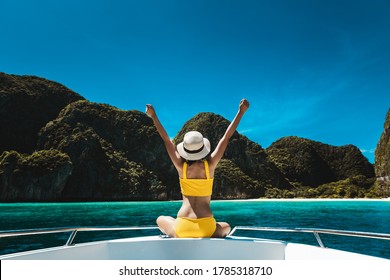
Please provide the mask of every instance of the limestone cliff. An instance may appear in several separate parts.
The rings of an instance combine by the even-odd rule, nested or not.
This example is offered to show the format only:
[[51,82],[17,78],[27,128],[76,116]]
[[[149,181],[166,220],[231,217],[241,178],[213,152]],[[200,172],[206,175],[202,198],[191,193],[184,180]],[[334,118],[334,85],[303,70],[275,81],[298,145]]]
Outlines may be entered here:
[[[0,202],[19,201],[73,201],[130,200],[168,200],[181,198],[177,172],[170,161],[162,141],[149,117],[138,111],[124,111],[108,105],[89,102],[76,93],[57,83],[36,77],[11,75],[0,73],[0,127],[2,134],[0,141]],[[336,147],[297,137],[288,137],[278,140],[265,150],[258,144],[235,131],[224,156],[216,170],[213,198],[221,199],[272,197],[363,197],[368,193],[374,176],[373,167],[354,145]],[[201,113],[188,120],[173,141],[181,142],[185,133],[190,130],[198,130],[211,141],[212,149],[216,146],[230,122],[221,116],[211,113]],[[378,145],[376,167],[378,176],[384,177],[389,176],[389,113],[384,132]],[[373,197],[378,196],[376,192],[371,192]]]
[[50,121],[56,118],[59,112],[67,105],[75,101],[84,99],[83,97],[62,85],[58,83],[34,76],[26,76],[10,75],[0,72],[0,129],[1,133],[0,142],[0,152],[10,150],[14,150],[24,153],[30,153],[34,151],[37,141],[38,131]]
[[0,156],[0,201],[5,201],[9,202],[18,201],[58,201],[62,196],[62,192],[69,177],[71,176],[73,167],[71,162],[69,156],[57,150],[44,150],[35,152],[31,155],[21,154],[15,151],[5,152]]
[[384,196],[390,196],[390,110],[388,110],[386,118],[384,125],[384,130],[379,140],[375,153],[375,172],[377,177],[377,181],[379,189],[378,191]]
[[108,105],[92,103],[87,101],[78,101],[69,105],[59,114],[58,118],[50,122],[39,132],[38,149],[57,149],[69,155],[74,167],[73,174],[64,188],[62,199],[67,200],[147,200],[166,199],[169,195],[167,186],[173,176],[169,174],[170,164],[162,143],[150,119],[143,113],[136,111],[123,111]]
[[374,177],[374,168],[356,146],[350,145],[337,147],[298,137],[285,137],[275,142],[269,147],[266,150],[272,160],[290,182],[298,182],[305,186],[315,187],[324,184],[341,180],[360,175],[370,178]]

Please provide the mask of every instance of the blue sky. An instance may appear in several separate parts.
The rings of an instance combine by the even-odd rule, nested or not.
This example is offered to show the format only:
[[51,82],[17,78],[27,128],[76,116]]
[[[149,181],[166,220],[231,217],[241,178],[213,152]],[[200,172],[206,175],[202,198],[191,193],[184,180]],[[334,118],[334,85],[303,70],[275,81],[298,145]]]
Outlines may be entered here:
[[124,110],[144,110],[146,103],[152,103],[170,136],[175,136],[185,122],[199,112],[214,112],[230,120],[234,117],[240,99],[246,97],[252,105],[238,127],[238,131],[265,148],[281,137],[295,135],[337,146],[355,144],[370,161],[374,163],[374,153],[390,103],[390,4],[388,0],[353,1],[339,0],[308,1],[298,0],[219,1],[151,0],[134,1],[96,0],[0,0],[0,71],[11,74],[34,75],[58,81],[93,102],[106,103]]

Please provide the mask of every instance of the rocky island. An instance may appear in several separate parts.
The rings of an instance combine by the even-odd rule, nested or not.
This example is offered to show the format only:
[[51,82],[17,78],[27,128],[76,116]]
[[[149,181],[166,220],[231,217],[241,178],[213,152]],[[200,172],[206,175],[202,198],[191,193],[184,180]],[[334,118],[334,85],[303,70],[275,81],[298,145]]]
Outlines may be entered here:
[[[10,75],[0,72],[0,127],[2,134],[0,141],[0,202],[53,201],[123,201],[146,200],[172,200],[181,198],[177,175],[169,159],[164,146],[151,120],[142,112],[136,110],[124,111],[109,105],[91,102],[61,84],[38,77]],[[224,199],[318,197],[342,198],[375,197],[385,196],[385,185],[389,180],[390,130],[390,118],[388,113],[383,134],[380,139],[376,154],[377,162],[375,167],[364,157],[358,148],[352,145],[337,147],[298,137],[286,137],[278,140],[266,149],[237,132],[233,136],[224,157],[216,171],[213,193],[213,199]],[[182,141],[185,131],[198,130],[215,145],[230,122],[223,117],[213,113],[200,113],[186,122],[174,139],[176,143]]]

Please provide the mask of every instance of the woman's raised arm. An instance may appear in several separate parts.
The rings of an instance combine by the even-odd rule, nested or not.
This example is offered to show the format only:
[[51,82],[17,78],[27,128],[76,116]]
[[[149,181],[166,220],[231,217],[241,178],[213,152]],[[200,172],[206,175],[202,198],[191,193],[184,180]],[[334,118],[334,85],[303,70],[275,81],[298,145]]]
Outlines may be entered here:
[[182,160],[180,156],[176,150],[175,146],[169,137],[166,131],[161,123],[158,118],[154,108],[151,104],[147,104],[146,107],[146,114],[152,119],[155,126],[157,130],[163,141],[169,156],[172,162],[175,166],[179,171],[182,167]]
[[240,121],[241,121],[242,117],[249,107],[249,103],[246,99],[242,99],[240,102],[238,111],[232,122],[230,124],[225,132],[225,133],[218,143],[215,149],[212,153],[211,156],[210,165],[211,165],[215,168],[218,163],[221,159],[228,145],[228,143],[231,137],[236,130]]

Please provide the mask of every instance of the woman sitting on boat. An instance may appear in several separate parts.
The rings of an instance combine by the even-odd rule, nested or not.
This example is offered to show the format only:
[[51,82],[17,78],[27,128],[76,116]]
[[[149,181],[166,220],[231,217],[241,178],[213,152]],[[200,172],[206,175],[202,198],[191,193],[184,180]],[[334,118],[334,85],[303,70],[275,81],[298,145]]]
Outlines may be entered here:
[[183,202],[176,219],[169,216],[161,216],[157,218],[157,224],[162,231],[171,237],[187,238],[192,237],[199,237],[203,238],[216,237],[224,237],[230,232],[230,225],[225,222],[216,222],[213,216],[210,206],[215,168],[222,157],[228,145],[229,140],[235,131],[243,115],[249,107],[249,102],[245,99],[241,99],[239,106],[239,110],[213,152],[211,152],[210,143],[208,139],[204,138],[200,132],[196,131],[191,131],[186,133],[183,141],[175,147],[158,118],[152,105],[146,104],[146,114],[153,119],[154,124],[164,143],[169,156],[178,172],[183,200]]

